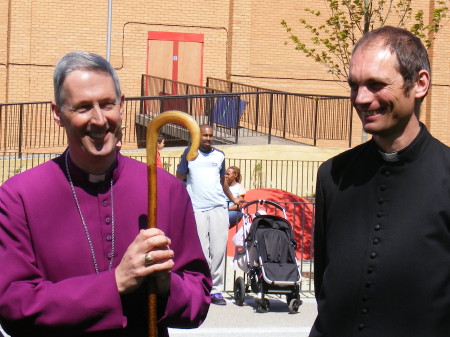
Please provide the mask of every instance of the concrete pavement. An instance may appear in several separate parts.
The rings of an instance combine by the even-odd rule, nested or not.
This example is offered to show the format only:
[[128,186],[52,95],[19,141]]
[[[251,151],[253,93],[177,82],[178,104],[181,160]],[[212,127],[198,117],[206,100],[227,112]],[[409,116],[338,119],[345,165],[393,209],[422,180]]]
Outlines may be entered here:
[[240,307],[234,304],[233,293],[224,293],[227,300],[227,305],[223,306],[211,305],[208,315],[204,323],[197,329],[170,329],[170,337],[193,336],[204,337],[208,336],[221,337],[227,337],[231,336],[236,337],[307,337],[316,316],[316,302],[311,293],[302,293],[301,296],[303,303],[297,314],[289,314],[288,308],[285,300],[274,295],[267,296],[270,302],[270,311],[266,313],[257,313],[256,310],[255,296],[247,296],[244,306]]
[[[231,290],[223,293],[227,302],[227,306],[220,306],[211,304],[207,318],[200,328],[196,329],[170,329],[170,337],[192,336],[205,337],[209,336],[214,337],[288,337],[307,337],[317,314],[316,303],[313,292],[301,292],[301,298],[303,302],[297,314],[290,314],[286,303],[285,296],[269,295],[264,296],[269,299],[270,305],[270,310],[266,313],[260,313],[256,312],[257,304],[255,303],[256,295],[250,292],[246,294],[244,306],[240,307],[235,304],[234,299],[234,294]],[[226,263],[226,281],[225,285],[226,289],[233,289],[234,279],[235,275],[232,266],[232,257],[228,256]],[[303,289],[308,289],[308,279],[303,278],[302,283]],[[236,276],[243,276],[243,271],[237,270]]]

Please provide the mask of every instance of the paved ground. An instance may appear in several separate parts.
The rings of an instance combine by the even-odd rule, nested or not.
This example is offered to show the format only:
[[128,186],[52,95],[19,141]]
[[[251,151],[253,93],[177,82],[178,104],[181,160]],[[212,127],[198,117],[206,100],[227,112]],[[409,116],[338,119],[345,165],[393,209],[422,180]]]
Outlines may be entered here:
[[229,293],[227,297],[227,305],[223,306],[211,305],[207,318],[200,328],[190,330],[170,329],[170,337],[193,336],[204,337],[208,336],[221,337],[229,336],[238,337],[289,337],[293,336],[298,337],[307,337],[316,315],[316,304],[312,294],[308,293],[300,294],[304,304],[300,307],[298,314],[290,314],[287,307],[286,301],[275,296],[270,296],[270,311],[266,313],[256,313],[255,297],[247,295],[246,302],[243,307],[239,307],[234,303],[233,294]]
[[[270,302],[270,311],[266,313],[256,313],[255,294],[251,292],[247,294],[244,306],[240,307],[234,303],[234,295],[232,291],[223,293],[227,301],[227,306],[211,305],[207,318],[202,326],[197,329],[187,330],[171,329],[170,337],[194,336],[203,337],[209,336],[220,337],[289,337],[307,337],[317,313],[316,304],[313,293],[309,292],[300,293],[303,303],[297,314],[290,314],[286,303],[285,296],[280,297],[275,295],[270,295],[266,296]],[[233,289],[234,273],[232,266],[232,257],[228,257],[226,265],[227,269],[226,276],[226,289]],[[307,279],[303,277],[302,281],[303,289],[308,289]],[[242,276],[243,272],[239,270],[236,276]]]

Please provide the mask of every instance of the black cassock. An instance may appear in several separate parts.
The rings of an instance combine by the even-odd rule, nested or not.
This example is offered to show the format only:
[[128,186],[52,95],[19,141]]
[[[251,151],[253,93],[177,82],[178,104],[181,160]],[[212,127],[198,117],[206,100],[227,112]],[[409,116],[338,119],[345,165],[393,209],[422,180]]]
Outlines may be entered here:
[[315,286],[318,305],[318,316],[309,336],[346,337],[450,337],[450,149],[430,135],[423,124],[420,133],[408,147],[397,154],[397,161],[388,161],[382,156],[373,140],[354,148],[327,161],[319,169],[316,194],[315,259]]

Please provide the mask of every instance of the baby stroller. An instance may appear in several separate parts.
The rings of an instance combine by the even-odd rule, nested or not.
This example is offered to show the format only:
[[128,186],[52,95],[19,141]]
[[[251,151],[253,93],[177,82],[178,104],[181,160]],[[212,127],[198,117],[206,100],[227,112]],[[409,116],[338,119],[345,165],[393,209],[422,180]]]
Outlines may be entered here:
[[[236,248],[234,263],[245,272],[244,277],[237,277],[234,284],[234,296],[236,304],[240,306],[244,305],[245,295],[250,290],[258,296],[257,303],[257,312],[268,312],[270,307],[269,299],[265,298],[265,294],[285,294],[290,313],[297,313],[301,303],[299,292],[301,278],[295,254],[296,245],[292,228],[290,224],[286,219],[286,212],[279,204],[266,200],[254,200],[242,205],[243,219],[243,225],[233,238]],[[277,216],[281,213],[283,217]],[[249,211],[254,208],[254,212]]]

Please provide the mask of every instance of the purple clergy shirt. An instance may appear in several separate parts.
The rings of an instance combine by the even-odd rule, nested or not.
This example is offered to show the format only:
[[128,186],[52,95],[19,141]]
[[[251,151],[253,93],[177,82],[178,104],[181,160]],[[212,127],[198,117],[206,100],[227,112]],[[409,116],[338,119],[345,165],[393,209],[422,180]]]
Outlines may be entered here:
[[[0,275],[0,311],[1,323],[6,332],[14,336],[147,336],[147,298],[145,286],[128,295],[119,295],[115,279],[114,269],[119,263],[127,248],[141,229],[147,228],[148,198],[147,168],[145,164],[118,154],[116,163],[112,171],[108,173],[104,182],[90,183],[86,174],[69,161],[69,167],[82,213],[88,229],[100,273],[96,274],[91,251],[65,170],[65,153],[59,157],[11,178],[0,187],[0,259],[3,271]],[[171,240],[175,265],[172,271],[168,299],[158,298],[158,336],[167,336],[167,327],[198,327],[205,318],[209,307],[211,283],[210,273],[199,242],[191,202],[184,186],[180,181],[165,171],[158,169],[158,206],[157,210],[158,226]],[[115,252],[111,257],[112,237],[112,210],[110,182],[113,178],[113,211],[115,230],[114,240]],[[112,257],[112,270],[107,270]]]

